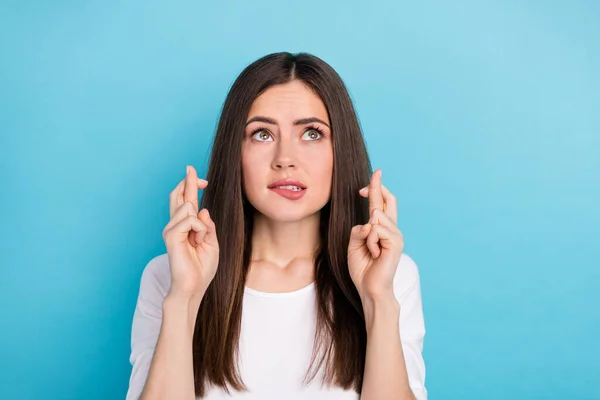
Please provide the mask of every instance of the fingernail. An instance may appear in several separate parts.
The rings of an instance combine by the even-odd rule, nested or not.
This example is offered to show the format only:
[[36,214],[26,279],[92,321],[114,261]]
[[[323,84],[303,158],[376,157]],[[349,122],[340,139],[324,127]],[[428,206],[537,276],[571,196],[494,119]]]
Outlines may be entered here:
[[186,174],[189,174],[190,170],[190,166],[186,166]]
[[379,172],[379,176],[381,179],[382,175],[382,169],[380,169]]

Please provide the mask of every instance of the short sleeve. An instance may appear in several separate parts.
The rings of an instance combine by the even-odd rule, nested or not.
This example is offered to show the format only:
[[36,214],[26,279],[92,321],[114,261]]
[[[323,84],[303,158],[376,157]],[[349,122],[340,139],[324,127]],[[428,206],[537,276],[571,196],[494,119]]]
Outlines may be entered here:
[[132,324],[131,339],[131,351],[129,359],[132,366],[126,400],[137,400],[140,396],[146,382],[155,347],[159,336],[162,318],[162,304],[170,287],[171,280],[167,254],[162,254],[152,259],[145,267],[142,273],[138,297]]
[[404,252],[401,256],[394,280],[394,291],[400,305],[400,334],[410,387],[417,400],[426,400],[428,395],[425,385],[425,377],[426,373],[424,359],[422,355],[425,331],[419,273],[416,262]]

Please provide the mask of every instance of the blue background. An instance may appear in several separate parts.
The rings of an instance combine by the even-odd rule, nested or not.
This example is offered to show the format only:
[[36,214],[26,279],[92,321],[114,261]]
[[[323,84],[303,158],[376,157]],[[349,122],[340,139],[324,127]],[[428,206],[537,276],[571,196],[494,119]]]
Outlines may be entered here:
[[600,399],[600,110],[600,2],[590,1],[308,1],[291,3],[265,0],[239,3],[174,0],[148,1],[1,1],[0,6],[0,249],[2,254],[0,288],[0,399],[124,399],[130,372],[128,361],[131,323],[142,269],[151,258],[164,252],[161,232],[168,219],[168,194],[183,176],[188,162],[205,174],[211,139],[228,87],[247,64],[273,51],[307,51],[322,57],[340,73],[355,101],[375,169],[383,168],[383,181],[399,199],[399,226],[405,237],[405,252],[414,258],[420,269],[427,334],[424,346],[430,399]]

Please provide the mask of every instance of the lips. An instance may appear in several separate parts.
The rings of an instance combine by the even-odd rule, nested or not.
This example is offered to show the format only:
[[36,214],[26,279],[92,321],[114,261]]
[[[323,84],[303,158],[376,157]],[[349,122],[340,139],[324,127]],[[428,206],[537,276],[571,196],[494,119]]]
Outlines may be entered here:
[[298,200],[302,198],[305,194],[306,193],[306,189],[298,190],[292,190],[283,188],[279,188],[276,187],[268,189],[275,193],[282,197],[283,197],[289,200]]
[[301,188],[302,189],[306,189],[306,184],[305,186],[302,182],[292,179],[282,179],[284,180],[279,180],[272,183],[267,187],[270,188],[275,188],[279,186],[296,186]]

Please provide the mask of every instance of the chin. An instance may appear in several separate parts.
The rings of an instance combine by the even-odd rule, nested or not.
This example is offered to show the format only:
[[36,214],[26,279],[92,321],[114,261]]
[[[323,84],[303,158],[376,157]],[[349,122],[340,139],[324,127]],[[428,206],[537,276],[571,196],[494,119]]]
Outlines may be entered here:
[[303,198],[296,200],[288,200],[270,192],[265,195],[252,196],[252,193],[247,193],[248,200],[256,210],[259,213],[274,221],[285,222],[295,222],[312,216],[317,213],[326,205],[329,200],[328,195],[321,199],[313,198],[308,192]]
[[279,222],[294,222],[299,221],[308,217],[314,214],[314,211],[306,210],[302,207],[294,207],[292,206],[285,209],[281,207],[276,207],[272,204],[265,207],[255,208],[260,213],[271,220]]
[[309,217],[319,212],[322,206],[313,204],[312,206],[306,204],[302,204],[300,201],[292,202],[283,205],[279,202],[265,201],[255,203],[250,201],[257,212],[274,221],[283,222],[295,222]]

